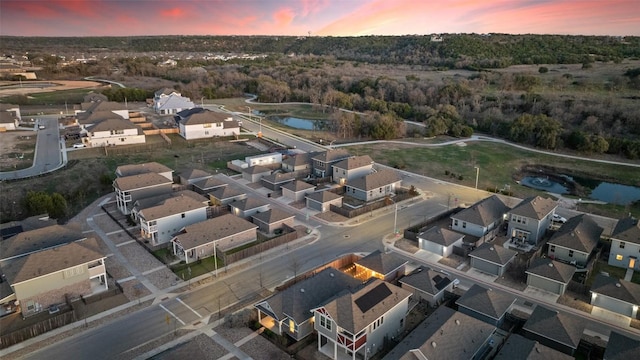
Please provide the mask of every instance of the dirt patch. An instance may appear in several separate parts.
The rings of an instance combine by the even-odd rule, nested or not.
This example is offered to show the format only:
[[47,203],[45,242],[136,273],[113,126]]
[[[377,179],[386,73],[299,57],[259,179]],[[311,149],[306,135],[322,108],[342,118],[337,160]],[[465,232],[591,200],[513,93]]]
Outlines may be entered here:
[[[77,81],[57,80],[53,82],[45,81],[29,81],[24,83],[29,86],[10,88],[4,88],[0,89],[0,97],[15,95],[24,95],[28,94],[50,92],[64,90],[99,88],[103,85],[101,83],[92,81]],[[10,82],[14,85],[21,84],[18,82]]]
[[329,211],[325,212],[316,214],[315,217],[324,220],[328,222],[336,223],[345,222],[349,220],[348,218],[333,212]]
[[8,132],[0,132],[0,171],[9,171],[19,169],[27,168],[32,165],[37,135],[34,131],[10,131]]

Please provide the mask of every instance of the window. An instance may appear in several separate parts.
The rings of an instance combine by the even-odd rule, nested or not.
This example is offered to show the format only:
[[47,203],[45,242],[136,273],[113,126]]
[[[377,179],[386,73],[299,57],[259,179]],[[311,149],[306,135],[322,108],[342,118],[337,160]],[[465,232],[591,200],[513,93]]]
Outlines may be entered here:
[[210,128],[213,126],[209,123],[205,123],[207,124],[203,124],[203,128]]
[[619,248],[624,249],[625,247],[625,242],[620,242],[619,247]]
[[323,315],[319,315],[320,317],[320,326],[330,331],[332,329],[332,325],[331,320]]
[[574,255],[574,251],[573,250],[569,250],[569,254],[568,255],[569,257],[573,257]]
[[550,245],[549,251],[551,252],[555,252],[555,245]]
[[623,260],[623,255],[618,254],[617,256],[616,254],[616,260],[621,261]]
[[64,278],[69,278],[82,274],[84,271],[84,269],[82,265],[78,266],[70,268],[64,270]]
[[467,223],[465,222],[463,222],[462,225],[463,228],[466,228],[467,227]]
[[182,213],[181,216],[181,218],[185,218],[186,215],[184,214],[186,213]]
[[383,324],[384,320],[384,317],[381,317],[372,323],[372,331],[379,327]]
[[458,227],[456,226],[458,226],[458,221],[456,218],[454,221],[454,226]]

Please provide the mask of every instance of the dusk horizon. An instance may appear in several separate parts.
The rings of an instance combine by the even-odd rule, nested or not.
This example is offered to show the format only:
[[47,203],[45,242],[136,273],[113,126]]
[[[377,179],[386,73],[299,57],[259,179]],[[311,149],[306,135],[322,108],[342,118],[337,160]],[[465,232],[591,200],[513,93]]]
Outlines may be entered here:
[[392,36],[469,33],[606,36],[640,36],[640,14],[636,11],[637,3],[632,0],[596,1],[589,0],[525,1],[503,0],[473,1],[454,0],[434,2],[419,2],[411,0],[399,0],[391,3],[380,0],[333,1],[329,0],[281,0],[265,2],[224,0],[220,1],[195,0],[179,3],[167,1],[76,0],[32,1],[3,0],[0,4],[1,36],[67,37],[184,36],[321,36],[347,37],[370,36]]

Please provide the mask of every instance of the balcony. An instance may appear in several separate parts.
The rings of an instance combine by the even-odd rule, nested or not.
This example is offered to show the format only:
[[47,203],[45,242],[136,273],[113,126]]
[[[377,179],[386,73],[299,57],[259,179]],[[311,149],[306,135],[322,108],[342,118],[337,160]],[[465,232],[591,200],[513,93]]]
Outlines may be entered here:
[[105,265],[102,262],[98,263],[90,264],[88,269],[89,271],[89,277],[91,278],[96,277],[105,273],[106,273]]

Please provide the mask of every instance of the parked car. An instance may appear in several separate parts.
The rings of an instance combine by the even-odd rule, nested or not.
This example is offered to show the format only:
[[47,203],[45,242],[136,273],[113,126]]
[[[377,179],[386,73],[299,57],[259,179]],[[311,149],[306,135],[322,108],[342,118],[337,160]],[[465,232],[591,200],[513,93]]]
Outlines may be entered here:
[[85,148],[86,146],[86,144],[82,143],[75,143],[77,144],[73,144],[73,148]]
[[564,223],[568,220],[567,219],[557,214],[554,214],[552,217],[552,221],[559,223]]
[[38,130],[39,128],[41,130],[46,128],[44,124],[43,126],[42,124],[38,126]]

